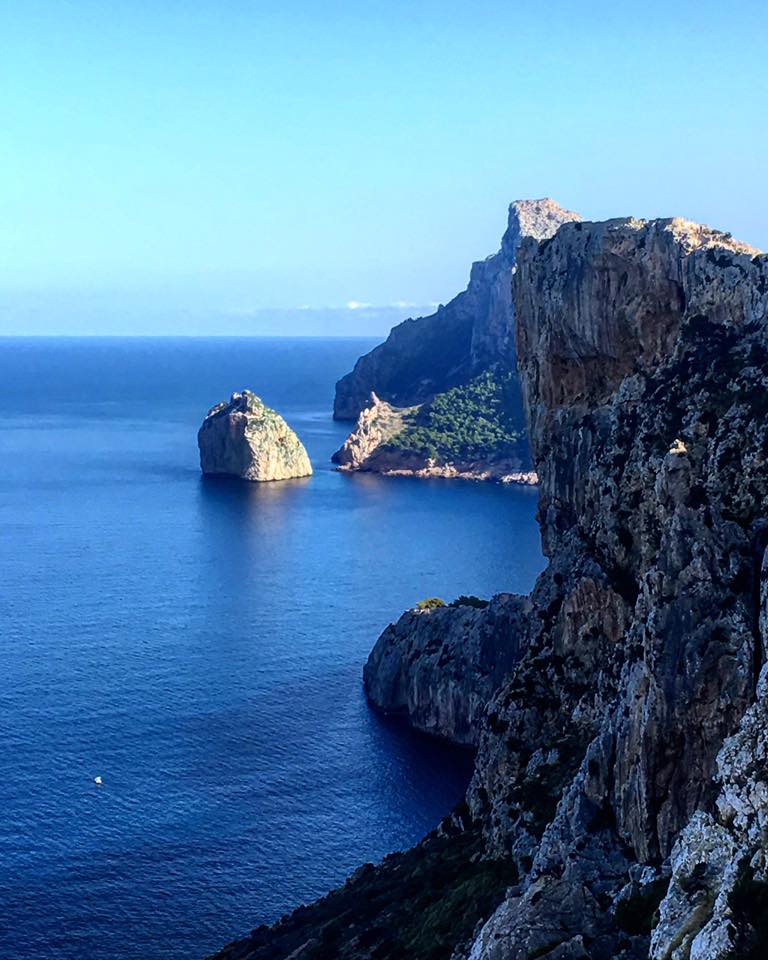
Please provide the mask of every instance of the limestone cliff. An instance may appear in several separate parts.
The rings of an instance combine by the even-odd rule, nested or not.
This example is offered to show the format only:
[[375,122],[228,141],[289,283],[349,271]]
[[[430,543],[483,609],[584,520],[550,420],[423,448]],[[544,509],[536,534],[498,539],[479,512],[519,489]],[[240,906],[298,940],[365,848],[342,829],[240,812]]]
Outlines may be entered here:
[[355,430],[348,436],[340,449],[333,454],[332,461],[345,470],[357,470],[366,469],[376,472],[385,472],[388,464],[389,444],[404,428],[407,416],[418,408],[398,408],[380,399],[375,392],[372,392],[367,405],[361,411],[357,419]]
[[[514,281],[520,375],[541,486],[539,514],[548,565],[505,641],[520,657],[485,709],[468,803],[440,832],[449,851],[479,835],[483,859],[513,867],[504,893],[489,878],[474,888],[485,905],[502,900],[472,932],[449,919],[466,885],[455,863],[441,888],[441,939],[434,933],[435,909],[382,894],[359,927],[361,888],[343,887],[329,917],[327,901],[289,917],[290,951],[270,930],[262,934],[272,953],[257,953],[243,940],[232,956],[388,958],[475,960],[741,960],[768,956],[768,736],[768,559],[768,258],[723,234],[684,220],[566,223],[547,243],[523,242]],[[420,625],[403,622],[393,663],[379,657],[382,683],[417,718],[430,716],[420,690],[442,699],[470,679],[435,677],[441,646],[451,652],[450,629],[429,641]],[[401,885],[416,877],[429,846],[421,845],[401,876]],[[324,953],[320,925],[338,922],[333,954]],[[404,943],[395,932],[416,923],[423,938]],[[476,669],[471,647],[464,668]]]
[[241,393],[233,393],[230,400],[218,404],[209,411],[198,433],[201,469],[204,474],[223,474],[236,476],[251,481],[273,481],[312,475],[312,467],[305,448],[295,433],[278,413],[266,405],[252,392],[246,390]]
[[[514,857],[525,877],[482,930],[471,951],[472,960],[499,958],[647,956],[654,912],[666,889],[668,858],[687,823],[716,812],[715,761],[724,739],[735,732],[754,695],[763,646],[759,602],[759,574],[765,543],[768,431],[764,417],[768,366],[768,259],[726,235],[683,221],[624,221],[567,225],[548,244],[523,248],[515,281],[521,377],[541,484],[540,517],[549,566],[534,590],[527,653],[491,705],[469,798],[472,815],[483,823],[488,853]],[[707,918],[705,908],[689,919],[688,930]],[[656,956],[673,957],[674,938]]]
[[552,236],[563,222],[580,219],[578,214],[564,209],[550,199],[514,202],[509,209],[508,226],[497,253],[472,265],[468,288],[431,316],[407,320],[392,329],[386,341],[358,360],[354,369],[337,383],[334,405],[334,419],[354,421],[367,406],[372,392],[396,407],[408,407],[422,403],[435,395],[467,381],[497,363],[515,369],[514,314],[511,293],[511,278],[518,247],[524,237],[544,238]]
[[390,625],[379,638],[364,669],[364,683],[367,695],[374,706],[386,713],[406,716],[415,728],[471,747],[477,744],[483,714],[489,700],[519,660],[522,652],[519,641],[525,634],[522,624],[528,612],[527,599],[510,594],[495,596],[485,608],[461,604],[430,609],[406,611],[396,624]]

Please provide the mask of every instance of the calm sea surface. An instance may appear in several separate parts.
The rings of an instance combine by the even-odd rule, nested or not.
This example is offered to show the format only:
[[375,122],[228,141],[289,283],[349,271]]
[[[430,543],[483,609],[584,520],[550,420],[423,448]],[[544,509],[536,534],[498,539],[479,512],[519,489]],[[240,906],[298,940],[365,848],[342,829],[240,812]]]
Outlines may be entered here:
[[[197,958],[342,881],[356,866],[417,841],[461,797],[468,777],[467,757],[381,721],[366,706],[360,683],[362,663],[380,631],[406,607],[423,597],[529,589],[541,565],[533,491],[457,482],[346,476],[333,471],[328,459],[348,429],[330,419],[334,383],[372,343],[364,340],[5,340],[0,345],[0,957],[81,960]],[[196,431],[208,407],[247,386],[285,415],[309,449],[317,473],[311,479],[272,485],[203,481],[197,464]]]

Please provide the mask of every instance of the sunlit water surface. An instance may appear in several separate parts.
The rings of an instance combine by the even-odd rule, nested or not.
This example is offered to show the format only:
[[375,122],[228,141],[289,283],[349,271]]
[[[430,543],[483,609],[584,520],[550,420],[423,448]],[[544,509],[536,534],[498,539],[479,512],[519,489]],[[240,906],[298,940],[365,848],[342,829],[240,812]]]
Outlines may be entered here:
[[[149,960],[201,957],[234,937],[341,882],[355,866],[417,841],[461,798],[469,773],[467,756],[383,722],[366,707],[360,681],[362,664],[381,629],[421,597],[528,589],[541,565],[533,490],[465,483],[351,476],[334,473],[328,460],[348,429],[330,419],[334,383],[371,344],[361,340],[0,340],[0,663],[0,957]],[[316,469],[313,478],[272,485],[203,481],[197,463],[196,432],[207,407],[247,385],[284,414],[304,440]]]

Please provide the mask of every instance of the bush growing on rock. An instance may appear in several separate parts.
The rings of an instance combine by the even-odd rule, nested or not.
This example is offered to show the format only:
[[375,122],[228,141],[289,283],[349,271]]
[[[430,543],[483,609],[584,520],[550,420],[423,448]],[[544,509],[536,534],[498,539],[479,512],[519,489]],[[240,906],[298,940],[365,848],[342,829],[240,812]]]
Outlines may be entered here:
[[427,611],[443,607],[447,607],[445,601],[440,598],[435,597],[431,597],[420,601],[416,604],[416,609],[422,611]]

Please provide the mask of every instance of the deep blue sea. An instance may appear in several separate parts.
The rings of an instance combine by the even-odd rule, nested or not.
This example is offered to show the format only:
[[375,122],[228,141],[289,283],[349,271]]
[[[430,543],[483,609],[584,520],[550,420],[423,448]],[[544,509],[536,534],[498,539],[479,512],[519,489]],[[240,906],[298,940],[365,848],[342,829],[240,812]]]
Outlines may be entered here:
[[[54,960],[197,960],[235,937],[342,882],[356,866],[417,841],[461,798],[470,771],[467,756],[381,720],[366,707],[360,668],[377,636],[401,611],[423,597],[529,589],[541,565],[533,490],[467,483],[340,475],[328,461],[348,429],[330,419],[335,380],[373,343],[365,340],[213,339],[4,339],[0,349],[0,957]],[[311,479],[262,486],[200,477],[195,434],[208,407],[247,386],[284,414],[306,444],[317,472]]]

